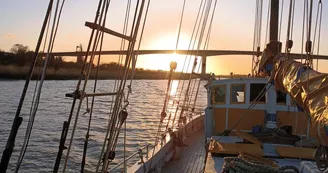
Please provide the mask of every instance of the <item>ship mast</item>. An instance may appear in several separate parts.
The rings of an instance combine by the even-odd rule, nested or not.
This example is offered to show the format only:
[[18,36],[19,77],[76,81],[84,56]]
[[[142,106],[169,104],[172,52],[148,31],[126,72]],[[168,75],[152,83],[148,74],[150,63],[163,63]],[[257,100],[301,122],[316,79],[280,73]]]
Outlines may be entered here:
[[[278,39],[279,11],[279,0],[271,0],[271,4],[270,25],[270,42],[266,45],[266,49],[268,49],[271,53],[272,51],[273,56],[280,54],[281,50],[281,41],[280,43]],[[274,85],[270,83],[270,84],[266,85],[266,87],[267,93],[266,91],[267,104],[266,127],[272,129],[277,128],[277,121],[276,115],[277,117],[276,103],[276,99],[277,95],[276,92],[275,87],[271,86]],[[274,68],[272,66],[268,66],[264,68],[269,72]],[[267,74],[270,75],[270,73]]]
[[[270,97],[277,96],[274,88],[287,94],[292,98],[302,111],[303,111],[310,116],[312,121],[319,126],[323,125],[328,126],[328,120],[327,118],[328,114],[328,83],[327,85],[328,74],[318,72],[309,67],[310,63],[303,64],[285,57],[280,53],[281,47],[281,43],[277,40],[278,32],[279,2],[278,0],[271,0],[270,32],[270,43],[268,43],[266,48],[263,52],[258,70],[262,71],[273,80],[275,87],[270,87],[272,88],[265,93]],[[307,62],[312,60],[311,44],[310,35],[311,22],[309,20],[308,29],[308,39],[306,44]],[[276,110],[275,106],[275,99],[271,97],[272,103],[267,103],[268,109],[268,117],[275,117]],[[276,118],[269,120],[269,124],[274,125]],[[319,142],[328,147],[328,140]],[[309,18],[312,16],[312,6],[311,4]],[[319,134],[326,139],[327,136]],[[268,126],[267,122],[266,126]]]
[[267,45],[267,48],[275,55],[277,55],[281,50],[281,42],[278,41],[278,34],[279,16],[279,0],[271,0],[271,6],[270,23],[270,41]]

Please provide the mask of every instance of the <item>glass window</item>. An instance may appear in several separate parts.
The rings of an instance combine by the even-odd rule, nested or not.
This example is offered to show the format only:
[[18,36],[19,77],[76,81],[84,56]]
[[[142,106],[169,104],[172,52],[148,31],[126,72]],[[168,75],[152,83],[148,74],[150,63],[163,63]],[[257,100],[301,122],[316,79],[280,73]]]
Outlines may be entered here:
[[265,89],[264,89],[262,94],[264,95],[261,97],[259,96],[260,98],[257,98],[258,96],[261,92],[262,90],[266,85],[267,84],[250,84],[250,102],[251,102],[255,101],[256,97],[259,103],[260,102],[264,102],[266,101],[265,94]]
[[213,86],[212,89],[212,104],[223,104],[225,103],[226,89],[226,85],[216,85],[218,86]]
[[244,103],[245,101],[245,84],[231,84],[231,92],[230,90],[231,96],[231,103]]
[[281,103],[286,104],[286,94],[282,92],[278,91],[277,92],[277,99],[276,97],[277,101],[276,99],[277,103]]

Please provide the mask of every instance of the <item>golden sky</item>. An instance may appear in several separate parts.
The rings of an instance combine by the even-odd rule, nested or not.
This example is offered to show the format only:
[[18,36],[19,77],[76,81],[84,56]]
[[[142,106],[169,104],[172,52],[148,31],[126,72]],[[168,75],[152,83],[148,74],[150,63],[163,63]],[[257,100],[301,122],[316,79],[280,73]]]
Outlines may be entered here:
[[[239,50],[252,50],[254,25],[255,0],[219,0],[213,23],[210,44],[208,49]],[[14,1],[4,1],[0,7],[0,41],[0,49],[5,49],[7,52],[13,44],[19,43],[29,46],[32,51],[34,49],[46,9],[48,1],[42,0],[34,0],[32,1],[20,0]],[[175,47],[183,0],[173,0],[159,1],[155,0],[151,2],[148,18],[141,45],[141,49],[174,49]],[[62,18],[54,47],[54,51],[75,51],[76,45],[81,43],[86,49],[89,35],[91,30],[83,25],[85,21],[93,21],[97,5],[97,0],[80,0],[78,1],[67,1],[63,10]],[[208,58],[207,68],[207,72],[213,72],[217,74],[241,73],[246,74],[250,73],[251,65],[251,56],[222,56]],[[181,34],[178,49],[187,49],[189,44],[193,27],[201,0],[187,0],[186,8],[182,25]],[[148,56],[140,56],[136,67],[150,69],[161,69],[168,70],[170,61],[174,60],[178,62],[178,70],[182,68],[186,56],[170,55],[150,55]],[[106,27],[122,33],[125,9],[127,0],[112,0],[108,15],[107,26]],[[302,17],[303,11],[303,5],[301,1],[296,1],[294,34],[293,38],[294,42],[294,46],[292,52],[299,53],[301,49]],[[104,45],[103,50],[118,50],[120,47],[120,39],[107,35],[104,40]],[[261,50],[263,47],[265,38],[267,15],[267,9],[269,0],[264,0],[263,10]],[[287,16],[289,1],[285,1],[282,25],[281,42],[285,42],[286,34]],[[321,38],[328,38],[328,10],[324,8],[323,15]],[[328,39],[321,39],[320,50],[320,54],[328,55]],[[327,72],[328,62],[321,61],[318,70]],[[103,62],[117,61],[118,56],[103,57]],[[316,12],[317,0],[314,0],[314,15]],[[69,57],[65,60],[71,60]],[[135,4],[135,0],[131,1]]]

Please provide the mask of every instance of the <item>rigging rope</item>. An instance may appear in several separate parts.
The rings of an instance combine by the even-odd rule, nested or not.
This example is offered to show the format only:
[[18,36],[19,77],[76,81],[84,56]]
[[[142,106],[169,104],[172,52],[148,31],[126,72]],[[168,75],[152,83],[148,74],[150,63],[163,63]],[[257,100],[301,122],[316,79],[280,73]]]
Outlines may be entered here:
[[260,4],[259,11],[259,22],[257,40],[257,46],[260,47],[261,43],[261,38],[262,24],[262,18],[263,0],[260,0],[259,3]]
[[[39,62],[41,67],[42,65],[42,61],[43,63],[42,57],[44,56],[44,52],[46,47],[48,38],[48,34],[50,26],[50,22],[48,22],[46,29],[46,34],[42,49],[40,61]],[[37,88],[39,80],[36,80],[36,84],[35,84],[33,93],[31,105],[30,110],[30,115],[32,114],[34,105],[35,102],[34,102],[37,91]],[[37,79],[41,78],[40,77],[41,71],[43,69],[39,68]],[[49,17],[51,20],[51,14],[50,12]],[[38,65],[38,62],[37,63]]]
[[[88,67],[86,72],[85,75],[84,83],[82,89],[82,96],[79,101],[78,107],[76,113],[76,115],[72,130],[71,135],[71,136],[64,164],[63,172],[67,171],[66,170],[67,164],[68,161],[71,148],[74,137],[75,131],[77,126],[77,122],[78,120],[81,107],[83,101],[84,95],[86,88],[87,83],[91,72],[91,70],[95,55],[95,51],[97,48],[97,44],[96,44],[100,38],[100,34],[99,36],[100,31],[99,29],[103,18],[105,6],[106,4],[106,10],[109,6],[110,0],[106,0],[108,1],[103,1],[103,4],[100,15],[98,28],[97,29],[95,38],[93,43],[93,47],[91,53]],[[86,64],[88,57],[86,54],[85,59],[86,59],[85,64]],[[88,48],[92,46],[90,45],[89,45]],[[102,0],[100,0],[101,3]]]
[[289,13],[287,29],[286,43],[285,50],[286,55],[287,53],[287,58],[289,58],[289,56],[291,49],[293,45],[293,42],[291,37],[292,37],[291,35],[293,27],[292,26],[293,18],[292,18],[294,15],[294,6],[295,2],[292,0],[290,0]]
[[285,0],[282,0],[282,4],[280,18],[279,30],[278,41],[280,41],[281,35],[282,23],[283,15],[284,1]]
[[[198,37],[196,36],[195,35],[195,32],[198,33],[199,26],[198,28],[197,26],[198,20],[201,20],[203,14],[203,10],[201,9],[205,8],[205,5],[204,0],[202,0],[199,7],[197,14],[196,20],[194,25],[192,33],[191,38],[188,45],[188,51],[186,55],[181,73],[180,73],[178,82],[177,91],[174,95],[175,100],[179,100],[177,102],[173,101],[172,107],[174,107],[175,103],[179,104],[181,102],[179,101],[182,94],[184,88],[184,84],[185,80],[184,80],[186,75],[184,71],[188,57],[189,51],[191,48],[194,36]],[[177,105],[175,112],[174,110],[174,115],[172,121],[172,128],[173,128],[177,113],[179,109],[179,106],[178,107]],[[186,69],[186,73],[189,67],[190,59],[192,57],[189,57],[189,60],[188,65]],[[181,80],[183,80],[182,85],[181,87]],[[167,132],[167,129],[168,125],[167,125],[166,130]],[[196,26],[197,28],[197,32],[196,30]],[[200,16],[201,13],[201,18]],[[180,92],[179,90],[180,87]],[[202,10],[202,14],[201,12]],[[178,94],[178,98],[177,96]]]
[[[187,105],[188,109],[187,109],[189,113],[190,111],[189,107],[190,108],[191,108],[191,113],[193,113],[195,108],[196,101],[199,89],[201,81],[201,77],[197,82],[197,79],[194,79],[194,81],[191,93],[189,94],[192,95],[188,98],[190,98]],[[200,73],[201,63],[202,65],[201,61],[198,66],[197,73]],[[194,91],[195,91],[194,101],[192,105],[194,106],[191,107],[191,104],[193,96]],[[197,87],[196,92],[195,90],[197,84]]]
[[[124,96],[124,91],[129,72],[129,69],[131,62],[133,54],[133,49],[134,51],[136,37],[137,37],[140,24],[145,3],[145,0],[142,0],[141,4],[140,5],[138,16],[137,15],[137,9],[134,18],[133,26],[131,31],[132,39],[133,41],[129,42],[128,52],[125,63],[125,68],[123,78],[121,81],[119,89],[119,97],[116,97],[113,114],[114,116],[114,121],[115,123],[118,116],[122,113],[119,113],[119,109],[121,106],[121,102],[123,101],[122,97]],[[113,137],[114,137],[111,133],[109,140],[105,157],[106,161],[108,157],[110,152],[113,153],[115,149],[119,132],[119,130],[116,130],[116,140],[115,137],[113,141]],[[108,165],[108,161],[107,161],[103,163],[102,172],[106,172]],[[113,123],[111,127],[111,131],[114,131],[117,127],[122,125],[122,122],[121,125],[117,121],[116,128],[114,123]],[[137,8],[138,10],[138,4],[137,6],[136,10]],[[125,108],[127,105],[126,103]],[[138,3],[139,5],[139,0]]]
[[[128,86],[131,90],[133,80],[135,75],[136,69],[136,65],[139,54],[138,52],[139,52],[143,36],[144,32],[144,28],[145,28],[148,15],[148,13],[150,5],[151,0],[148,0],[148,1],[145,13],[144,20],[143,22],[140,36],[137,51],[137,55],[135,55],[135,60],[132,65],[132,75],[130,80],[130,84]],[[125,120],[124,142],[124,172],[126,169],[125,152],[126,135],[126,122]],[[126,100],[130,99],[129,98],[129,94],[131,93],[130,90],[127,94]]]
[[[212,27],[213,20],[215,12],[217,5],[217,0],[215,0],[213,11],[211,16],[209,28],[207,34],[205,41],[205,43],[203,49],[208,49]],[[192,114],[194,112],[197,99],[198,95],[201,82],[202,81],[200,77],[200,81],[199,79],[198,83],[194,99],[194,102],[191,110]],[[203,61],[200,64],[199,62],[198,73],[199,73],[200,68]],[[188,107],[190,107],[191,97],[188,105]],[[194,88],[193,86],[193,90],[192,93],[193,95]],[[204,58],[203,56],[202,58]],[[196,85],[196,82],[195,83]]]
[[313,0],[310,0],[310,8],[308,18],[307,39],[306,45],[305,47],[307,56],[306,57],[307,74],[307,89],[309,89],[309,76],[310,78],[309,70],[313,65],[313,61],[311,56],[312,48],[311,36],[312,22],[312,18],[313,4]]
[[180,20],[179,27],[177,39],[176,43],[175,52],[178,48],[178,45],[181,31],[183,18],[185,8],[186,0],[184,0],[183,3],[183,4]]
[[[130,90],[129,91],[127,94],[127,96],[126,100],[130,99],[129,98],[129,94],[131,93],[132,83],[135,75],[136,69],[136,65],[139,54],[139,52],[143,36],[144,30],[146,24],[147,16],[148,18],[148,13],[150,5],[150,0],[149,0],[147,4],[145,15],[144,19],[140,36],[140,39],[137,50],[137,55],[134,56],[135,59],[133,63],[132,64],[132,75],[130,80],[130,84],[128,86]],[[125,147],[126,141],[126,122],[125,120],[124,135],[124,172],[126,169],[126,162],[125,157],[126,157],[125,153],[126,151]]]
[[[317,51],[317,55],[319,55],[320,39],[321,28],[322,14],[322,2],[323,1],[319,0],[317,9],[316,20],[314,32],[313,41],[312,50],[311,55],[313,55],[314,48],[316,41],[317,29],[319,33],[318,34],[318,42]],[[318,70],[318,58],[317,61],[316,66],[316,70]],[[318,26],[318,22],[319,24],[319,29]],[[319,15],[320,12],[320,17]]]
[[[34,105],[32,114],[30,114],[29,119],[22,148],[16,165],[15,172],[18,172],[19,169],[26,152],[28,145],[34,122],[34,121],[37,111],[41,94],[43,83],[45,78],[46,72],[48,65],[49,59],[53,57],[50,57],[50,53],[52,52],[57,32],[61,15],[63,7],[65,0],[63,0],[60,9],[59,14],[58,12],[60,0],[58,0],[56,6],[54,20],[53,18],[53,23],[50,37],[50,41],[48,47],[47,55],[44,63],[41,77],[37,93],[35,100],[35,104]],[[58,15],[58,20],[57,17],[57,13]]]
[[[67,136],[71,120],[74,112],[76,101],[77,99],[81,99],[83,98],[74,97],[72,102],[70,111],[69,116],[67,121],[64,121],[63,126],[60,142],[59,149],[57,155],[55,164],[54,168],[54,172],[58,172],[59,166],[64,148],[65,148],[65,143]],[[89,39],[88,45],[86,53],[80,74],[78,82],[76,88],[75,92],[76,94],[81,93],[80,90],[80,85],[83,78],[88,58],[87,58],[89,54],[91,48],[91,44],[94,37],[94,34],[96,29],[92,29]],[[98,20],[101,8],[102,0],[99,0],[99,1],[95,17],[94,22],[95,24]]]
[[[203,48],[204,50],[208,49],[210,38],[214,16],[216,10],[217,4],[217,0],[215,0],[214,7],[212,11],[211,20],[210,18],[210,23],[207,34],[205,41],[204,47]],[[198,82],[197,89],[195,95],[194,101],[191,112],[193,113],[195,108],[196,103],[199,90],[201,81],[201,77],[200,80]],[[202,63],[199,63],[198,72],[199,73],[200,68]],[[194,86],[193,85],[193,89],[191,93],[192,95],[194,91],[194,87],[196,85],[196,81]],[[188,102],[188,107],[190,107],[190,103],[192,98],[191,96],[189,103]],[[204,58],[203,56],[202,58]]]
[[308,19],[307,10],[308,12],[307,7],[307,0],[304,0],[303,7],[303,14],[302,29],[302,36],[301,51],[301,63],[303,63],[304,45],[304,39],[305,29],[305,25],[307,25],[307,22],[304,22]]
[[[320,48],[319,50],[320,46],[321,31],[322,18],[323,6],[323,5],[321,0],[318,2],[321,2],[321,7],[320,16],[319,27],[318,40],[317,55],[319,55],[320,51],[319,53]],[[319,69],[318,70],[319,64],[319,58],[317,58],[316,70],[318,71]]]
[[[177,92],[176,92],[174,97],[176,97],[177,94],[179,94],[178,98],[175,99],[179,100],[180,99],[184,86],[184,80],[185,76],[184,71],[185,67],[188,57],[189,51],[191,48],[191,47],[195,33],[198,21],[199,20],[201,20],[202,16],[201,12],[204,7],[205,9],[205,5],[204,0],[202,0],[199,7],[195,23],[193,29],[191,38],[188,45],[188,51],[184,61],[182,70],[180,74],[177,88]],[[177,105],[177,110],[175,111],[175,115],[173,119],[172,126],[172,128],[174,123],[175,117],[176,115],[178,110],[178,106]],[[181,80],[183,80],[182,88],[181,86]],[[201,16],[199,19],[199,15],[201,14]],[[179,93],[179,88],[181,88],[180,91]],[[174,101],[172,106],[174,106],[174,102],[175,103]],[[189,59],[189,63],[190,63],[190,57]],[[187,69],[189,68],[189,64],[188,66]],[[179,105],[179,101],[177,102]],[[198,33],[198,28],[197,31]]]
[[[91,107],[89,115],[89,119],[87,128],[87,132],[85,137],[85,141],[83,151],[82,161],[81,166],[81,173],[85,172],[84,171],[85,162],[87,150],[88,143],[89,137],[89,133],[91,125],[92,116],[94,104],[95,98],[95,96],[92,97]],[[98,57],[96,73],[94,85],[93,89],[93,93],[96,93],[97,84],[98,80],[99,69],[100,67],[101,53],[103,45],[104,32],[102,30],[100,38],[97,43],[96,47],[98,47],[99,41],[100,43],[99,53]],[[107,15],[105,15],[102,26],[105,26],[106,22]],[[107,14],[108,10],[108,8],[106,8],[105,14]],[[109,5],[109,1],[107,1],[107,5]],[[89,111],[87,107],[87,112]],[[88,100],[88,97],[87,98]],[[87,104],[88,106],[88,103]]]
[[[254,28],[253,45],[253,51],[254,53],[256,48],[256,55],[253,54],[252,57],[252,66],[251,68],[252,76],[254,76],[254,73],[257,66],[259,62],[260,50],[261,40],[262,22],[263,0],[257,0],[256,2],[255,17]],[[268,28],[268,24],[267,22],[267,26]]]
[[[182,83],[181,91],[179,93],[178,100],[179,100],[178,102],[180,103],[180,99],[182,95],[185,83],[186,80],[185,80],[187,73],[188,70],[191,63],[192,56],[187,54],[189,54],[189,52],[187,52],[186,59],[188,59],[187,67],[185,68],[185,72],[182,71],[182,74],[184,74],[182,78],[183,82]],[[191,49],[193,49],[196,43],[196,38],[197,38],[200,26],[200,23],[203,17],[204,12],[206,4],[206,1],[204,4],[203,12],[202,10],[200,21],[199,19],[199,23],[196,31],[195,40],[193,43],[193,45]],[[190,50],[190,48],[187,49]],[[187,92],[186,90],[185,92]],[[179,82],[180,84],[180,81]],[[174,125],[174,122],[173,123]]]
[[265,37],[264,46],[263,47],[265,47],[265,45],[270,41],[268,40],[269,34],[268,32],[269,28],[269,19],[270,13],[271,7],[270,9],[271,0],[269,0],[268,5],[267,13],[266,28]]
[[205,31],[208,18],[212,3],[212,0],[210,0],[210,1],[207,5],[205,12],[205,14],[203,19],[202,26],[199,36],[198,43],[196,51],[196,53],[195,57],[193,61],[193,65],[192,70],[189,76],[189,80],[185,93],[185,97],[182,105],[182,109],[180,113],[180,115],[178,119],[179,121],[177,122],[182,122],[180,121],[183,117],[184,119],[184,112],[187,101],[189,99],[188,96],[189,91],[191,83],[193,73],[195,69],[197,64],[197,60],[198,50],[200,49],[203,39],[203,38]]
[[290,35],[292,41],[293,38],[293,33],[294,25],[294,21],[295,17],[294,19],[295,11],[295,6],[296,2],[297,1],[293,0],[294,4],[293,2],[292,13],[291,19],[292,17],[291,24],[291,32]]
[[[121,53],[119,56],[117,64],[118,64],[117,70],[116,71],[116,75],[117,73],[114,83],[113,92],[117,92],[118,90],[118,86],[117,81],[119,76],[121,75],[122,67],[123,54]],[[125,14],[125,18],[123,28],[123,34],[126,35],[127,33],[129,19],[131,7],[131,0],[128,0]],[[109,129],[106,132],[106,133],[102,147],[102,148],[98,162],[97,166],[96,167],[96,172],[98,172],[98,170],[102,160],[103,160],[103,154],[105,149],[106,143],[109,133]],[[120,51],[123,51],[125,48],[125,40],[123,39],[121,40]],[[115,96],[112,96],[110,107],[110,110],[112,110]],[[110,127],[111,123],[111,117],[113,116],[109,116],[108,125],[108,127]],[[111,112],[109,115],[110,115],[113,113]]]
[[[255,11],[255,18],[254,29],[253,44],[253,52],[255,52],[256,36],[257,27],[258,25],[257,26],[258,19],[257,21],[258,15],[258,6],[259,0],[256,0]],[[255,55],[252,55],[252,68],[251,66],[252,73],[252,77],[254,74],[254,70],[253,70],[255,67],[254,62],[255,64],[254,59],[255,61]]]
[[[195,23],[193,31],[190,42],[187,50],[194,49],[196,43],[196,39],[198,36],[199,31],[202,19],[203,20],[205,20],[204,11],[205,13],[206,1],[203,4],[203,0],[200,5],[199,9]],[[182,93],[188,93],[188,91],[183,92],[184,88],[185,81],[184,79],[186,75],[185,73],[183,78],[180,74],[180,77],[179,83],[178,86],[179,89],[180,85],[181,78],[183,81],[182,86],[180,90],[179,94],[178,99],[178,105],[180,104],[180,99],[182,95]],[[179,106],[178,106],[177,106],[172,122],[172,128],[173,128],[176,117],[176,116],[178,113]],[[191,54],[189,57],[188,66],[187,64],[186,73],[189,68],[189,67],[191,60],[191,56],[192,58]],[[183,108],[183,104],[180,112],[180,116],[182,115],[184,111]],[[187,59],[189,52],[188,51],[186,56],[185,63]],[[195,37],[195,41],[192,43],[194,35]],[[207,10],[210,10],[208,7]],[[200,17],[199,19],[199,15],[200,13]],[[196,31],[196,35],[195,35],[195,31]],[[184,66],[185,68],[185,64],[184,62]],[[196,54],[198,53],[197,51]],[[201,10],[201,14],[200,12]],[[197,30],[196,28],[197,26]],[[191,43],[192,45],[191,47]],[[180,117],[179,118],[180,120]]]
[[[172,86],[171,79],[167,79],[169,80],[166,93],[166,98],[165,96],[164,102],[163,109],[161,113],[161,118],[158,126],[156,135],[155,140],[154,148],[153,149],[151,158],[153,156],[155,152],[155,148],[157,145],[159,140],[160,130],[162,127],[164,118],[166,117],[167,105],[168,104],[167,100],[169,99],[168,95],[170,94],[170,90]],[[183,19],[185,8],[186,0],[184,0],[183,3],[180,19],[179,25],[177,38],[175,48],[175,52],[178,48],[178,45],[181,31]],[[146,170],[144,170],[144,172],[147,171],[147,172],[151,170],[152,168],[152,159],[150,162],[148,171]],[[171,67],[171,76],[175,69],[172,69]],[[169,119],[166,126],[167,129],[169,121]],[[186,60],[186,58],[183,67],[184,68]],[[169,118],[170,119],[171,117],[171,112]],[[182,72],[183,74],[183,70],[182,68]],[[165,132],[167,130],[166,128]],[[198,14],[197,17],[198,19]],[[180,84],[180,79],[179,82]],[[179,84],[178,87],[179,89]],[[173,103],[174,105],[174,102]]]
[[16,136],[19,128],[23,120],[23,119],[20,115],[21,109],[23,105],[28,87],[31,79],[33,75],[34,69],[36,64],[40,46],[41,46],[42,41],[45,29],[50,18],[50,14],[52,9],[53,4],[53,0],[50,0],[48,6],[44,20],[38,40],[36,46],[32,62],[31,63],[28,73],[20,99],[16,112],[14,119],[14,121],[12,125],[11,132],[8,138],[5,149],[3,152],[0,164],[0,171],[2,172],[6,172],[10,158],[12,154],[14,148]]
[[[198,46],[197,50],[200,48],[201,43],[202,39],[202,35],[204,34],[205,30],[206,23],[209,14],[212,1],[210,1],[207,5],[206,10],[205,10],[206,2],[204,3],[204,7],[203,5],[203,1],[202,1],[199,9],[194,27],[193,31],[188,50],[189,50],[192,42],[192,39],[194,35],[196,27],[198,25],[196,34],[196,38],[197,38],[199,29],[200,27],[201,21],[203,18],[203,26],[201,30],[200,37],[198,42]],[[189,83],[187,89],[183,105],[184,107],[188,98],[188,91],[190,87],[191,78],[189,78]],[[178,112],[178,107],[179,107],[178,105],[172,122],[172,127],[173,127],[177,112]],[[183,90],[184,82],[185,82],[184,80],[181,89],[181,93],[177,92],[175,93],[177,94],[179,93],[179,99],[181,95]],[[198,63],[195,63],[196,59],[195,57],[193,68],[192,72],[193,71],[195,70],[196,66],[194,66]],[[184,63],[182,72],[181,74],[183,74],[184,68],[188,55],[188,53]],[[199,24],[196,23],[198,23],[198,20],[201,9],[202,9],[201,18],[200,16]],[[181,75],[180,76],[178,87],[178,91],[181,83]],[[190,64],[191,56],[190,56],[188,64],[187,69],[188,70]],[[193,48],[194,47],[196,43],[196,39],[193,44]],[[183,112],[183,110],[182,110],[180,115],[181,116]],[[169,121],[166,126],[166,129],[168,126]],[[171,118],[171,114],[170,112],[170,117],[168,118]],[[180,25],[182,22],[183,21],[180,21]],[[150,165],[150,170],[151,168],[151,163]],[[181,16],[181,20],[183,19]],[[159,128],[161,124],[162,123],[160,123]],[[184,11],[184,7],[183,10],[181,11]],[[204,11],[205,12],[205,16],[204,13]],[[199,52],[195,53],[197,54]],[[192,75],[192,74],[193,73],[189,74]],[[173,104],[174,106],[174,101]],[[153,153],[154,155],[154,150]]]

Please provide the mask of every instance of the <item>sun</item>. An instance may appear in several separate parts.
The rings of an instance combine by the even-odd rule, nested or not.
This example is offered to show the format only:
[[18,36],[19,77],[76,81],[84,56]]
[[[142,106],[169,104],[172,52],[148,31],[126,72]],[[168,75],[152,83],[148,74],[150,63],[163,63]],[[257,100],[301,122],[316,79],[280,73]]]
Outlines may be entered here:
[[[174,54],[166,54],[146,55],[140,56],[137,67],[146,69],[157,70],[170,70],[170,62],[174,61],[177,62],[177,67],[176,71],[182,71],[185,60],[190,58],[189,56],[176,54],[177,53],[172,53]],[[168,35],[158,38],[154,38],[150,41],[148,46],[147,47],[148,49],[153,50],[175,50],[176,46],[177,38],[178,37],[173,34],[169,35]],[[188,38],[185,34],[181,33],[178,45],[178,50],[187,50],[189,46],[190,38],[188,40]]]

